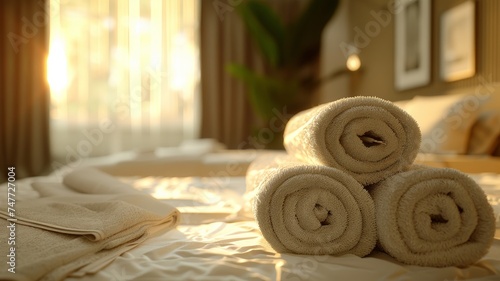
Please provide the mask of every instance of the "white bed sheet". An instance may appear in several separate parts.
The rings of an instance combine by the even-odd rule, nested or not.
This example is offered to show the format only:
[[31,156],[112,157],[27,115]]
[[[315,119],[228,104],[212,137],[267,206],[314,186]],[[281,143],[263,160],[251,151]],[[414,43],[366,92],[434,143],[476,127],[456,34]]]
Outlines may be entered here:
[[[132,177],[120,179],[131,184],[136,188],[178,207],[183,214],[180,225],[175,229],[142,244],[136,248],[124,254],[94,275],[76,278],[72,277],[66,279],[71,281],[106,280],[275,280],[452,280],[500,280],[500,236],[495,240],[488,254],[480,261],[474,265],[466,268],[437,268],[403,265],[384,253],[375,252],[365,258],[349,255],[339,257],[329,256],[309,256],[277,253],[269,247],[262,237],[255,221],[242,212],[244,187],[244,177],[202,178],[196,177],[184,178]],[[492,204],[500,203],[500,175],[488,174],[473,176],[485,189]],[[33,181],[54,181],[52,177],[39,177],[18,181],[17,195],[20,200],[37,197],[29,183]]]
[[202,225],[182,226],[161,236],[148,241],[139,247],[121,256],[106,268],[94,276],[78,279],[68,279],[74,281],[81,280],[221,280],[437,280],[457,280],[474,278],[478,280],[500,280],[500,263],[498,259],[500,242],[496,240],[496,254],[492,251],[481,261],[473,266],[464,269],[452,268],[430,268],[402,265],[383,253],[373,253],[368,257],[362,258],[352,255],[345,255],[340,257],[328,256],[307,256],[277,253],[265,246],[255,221],[229,223],[219,222]]

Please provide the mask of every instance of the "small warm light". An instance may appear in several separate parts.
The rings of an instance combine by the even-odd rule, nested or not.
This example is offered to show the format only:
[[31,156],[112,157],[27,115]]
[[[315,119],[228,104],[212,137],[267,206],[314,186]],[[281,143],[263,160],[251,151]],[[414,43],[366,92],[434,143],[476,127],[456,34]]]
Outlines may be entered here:
[[356,71],[360,69],[361,63],[359,56],[356,54],[351,54],[350,56],[349,54],[346,64],[347,68],[351,71]]
[[67,88],[68,84],[68,68],[66,54],[64,44],[62,40],[58,39],[53,39],[55,40],[51,40],[49,54],[47,61],[47,77],[53,97],[57,99],[60,94]]

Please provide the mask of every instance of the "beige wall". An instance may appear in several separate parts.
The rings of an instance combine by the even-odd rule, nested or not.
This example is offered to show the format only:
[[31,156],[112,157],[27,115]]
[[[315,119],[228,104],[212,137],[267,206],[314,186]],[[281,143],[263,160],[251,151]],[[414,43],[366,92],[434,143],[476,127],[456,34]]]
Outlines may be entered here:
[[[363,68],[357,80],[349,88],[349,81],[345,77],[331,82],[323,87],[323,95],[324,101],[333,100],[343,95],[375,95],[394,101],[398,100],[409,99],[416,95],[435,95],[462,88],[471,88],[485,83],[496,82],[500,81],[500,73],[499,69],[500,61],[499,51],[500,47],[500,0],[476,0],[476,40],[477,58],[476,73],[474,77],[452,82],[443,82],[439,76],[439,25],[441,13],[446,10],[465,1],[463,0],[431,0],[432,17],[431,22],[431,83],[425,86],[403,91],[397,91],[394,87],[394,15],[388,22],[386,26],[382,26],[378,35],[369,38],[369,42],[360,52]],[[331,68],[338,66],[343,58],[339,45],[342,40],[353,41],[357,30],[364,30],[367,23],[374,20],[373,12],[377,12],[387,8],[387,0],[344,0],[345,15],[338,14],[335,19],[337,25],[329,27],[325,32],[324,64]],[[347,34],[345,30],[347,26]]]
[[[327,76],[329,74],[345,67],[346,58],[344,56],[340,51],[339,45],[343,42],[349,40],[349,0],[343,0],[332,19],[325,28],[323,32],[320,71],[321,77]],[[324,103],[348,96],[349,94],[349,77],[346,75],[342,75],[323,84],[320,90],[320,94],[319,103]]]

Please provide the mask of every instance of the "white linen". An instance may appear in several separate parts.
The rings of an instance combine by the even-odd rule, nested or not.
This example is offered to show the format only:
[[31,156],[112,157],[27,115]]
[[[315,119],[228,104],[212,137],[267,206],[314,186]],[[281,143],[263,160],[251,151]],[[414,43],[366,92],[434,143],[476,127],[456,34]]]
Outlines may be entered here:
[[[454,280],[459,277],[483,280],[490,278],[499,278],[500,263],[498,254],[491,251],[483,260],[473,266],[463,269],[453,267],[439,268],[408,266],[400,264],[384,253],[376,252],[363,259],[351,254],[338,257],[330,256],[316,256],[285,254],[276,253],[262,243],[262,238],[255,221],[229,223],[217,222],[204,225],[182,226],[162,236],[150,240],[139,247],[124,254],[93,277],[67,279],[73,281],[140,280],[237,280],[245,281],[252,280],[425,280],[433,281]],[[500,242],[496,241],[495,249],[500,249]],[[491,271],[496,270],[496,277]]]
[[[83,275],[95,272],[87,268],[101,269],[115,258],[146,240],[175,227],[179,213],[175,208],[133,188],[106,174],[95,169],[83,168],[65,177],[71,185],[66,186],[58,182],[33,182],[32,187],[40,194],[39,198],[28,200],[9,200],[11,204],[3,205],[0,209],[1,225],[5,226],[0,229],[1,237],[9,237],[9,243],[0,244],[1,252],[10,254],[3,258],[3,264],[9,264],[8,269],[0,269],[0,280],[61,280],[66,276],[76,273]],[[10,184],[8,199],[17,198],[15,184]],[[101,188],[96,188],[99,183],[106,184]],[[91,192],[85,194],[76,191]]]
[[[163,199],[177,207],[182,212],[189,211],[190,221],[181,223],[176,229],[149,240],[124,254],[94,275],[83,277],[69,277],[69,281],[147,280],[324,280],[462,280],[500,280],[500,235],[494,242],[487,255],[473,266],[462,268],[451,267],[441,268],[424,267],[403,265],[384,253],[374,252],[367,257],[361,258],[353,255],[333,256],[315,256],[284,254],[278,254],[266,245],[255,221],[244,216],[242,195],[245,190],[243,177],[192,178],[128,177],[120,180],[133,184],[135,188]],[[500,197],[500,175],[494,174],[474,175],[474,179],[484,186],[487,194]],[[16,197],[21,200],[37,196],[29,184],[33,181],[53,181],[49,178],[40,177],[17,181]],[[5,201],[6,191],[0,194],[0,200]]]

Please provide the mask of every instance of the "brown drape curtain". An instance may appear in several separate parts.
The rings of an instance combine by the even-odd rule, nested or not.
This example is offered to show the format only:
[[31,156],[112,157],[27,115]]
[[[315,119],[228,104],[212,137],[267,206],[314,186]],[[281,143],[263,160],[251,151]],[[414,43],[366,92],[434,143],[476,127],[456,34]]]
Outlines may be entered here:
[[[248,138],[252,136],[252,130],[258,126],[257,118],[253,113],[248,101],[244,84],[231,76],[225,71],[225,67],[228,63],[233,62],[244,64],[264,72],[265,68],[255,47],[236,11],[236,6],[244,1],[201,1],[200,48],[202,113],[201,128],[201,138],[213,138],[223,143],[229,148],[253,148],[248,143]],[[266,0],[286,22],[295,16],[306,0]]]
[[2,37],[0,45],[0,150],[0,162],[1,166],[0,181],[3,182],[7,180],[7,167],[15,167],[16,178],[39,175],[47,170],[50,165],[49,120],[49,89],[46,80],[46,61],[48,53],[48,40],[49,20],[48,9],[44,8],[48,0],[16,0],[16,1],[0,1],[0,33]]
[[213,5],[213,1],[201,1],[200,44],[201,90],[202,105],[201,138],[213,138],[223,143],[229,148],[238,148],[251,133],[251,127],[255,119],[247,99],[244,84],[229,75],[225,70],[226,64],[232,62],[241,63],[262,68],[259,58],[252,47],[250,39],[244,28],[243,24],[235,11],[218,10]]

